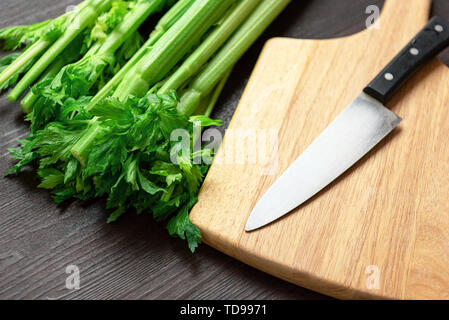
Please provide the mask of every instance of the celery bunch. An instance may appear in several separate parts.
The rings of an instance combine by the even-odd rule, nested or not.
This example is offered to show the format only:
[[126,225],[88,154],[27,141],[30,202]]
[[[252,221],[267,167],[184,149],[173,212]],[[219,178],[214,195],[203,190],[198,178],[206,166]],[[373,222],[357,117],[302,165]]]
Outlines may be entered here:
[[[131,208],[139,212],[151,212],[157,221],[168,220],[168,233],[187,240],[192,253],[200,242],[201,233],[189,220],[189,211],[196,202],[200,187],[208,168],[208,164],[198,164],[193,160],[211,150],[180,152],[170,136],[176,130],[183,129],[190,134],[189,143],[192,147],[196,142],[194,124],[199,124],[202,128],[221,123],[208,118],[233,66],[268,26],[288,4],[291,0],[184,0],[174,1],[152,0],[86,0],[78,6],[76,13],[70,13],[53,20],[27,27],[16,27],[0,30],[0,35],[9,50],[25,45],[23,54],[14,53],[0,61],[0,90],[16,85],[8,97],[15,102],[31,85],[31,90],[22,101],[22,107],[31,123],[31,134],[20,142],[21,148],[9,150],[18,163],[10,172],[19,173],[24,166],[35,163],[38,167],[37,172],[42,181],[39,187],[51,190],[55,201],[59,203],[74,198],[84,201],[100,197],[107,197],[107,208],[113,210],[108,222],[114,221]],[[137,28],[151,15],[160,11],[165,12],[144,44]],[[76,18],[79,28],[71,28]]]

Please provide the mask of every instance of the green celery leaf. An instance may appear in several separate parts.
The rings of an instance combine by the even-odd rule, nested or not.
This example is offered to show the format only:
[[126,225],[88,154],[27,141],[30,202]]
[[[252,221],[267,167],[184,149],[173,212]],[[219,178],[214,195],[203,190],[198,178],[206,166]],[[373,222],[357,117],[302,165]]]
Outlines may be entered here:
[[90,151],[87,164],[83,174],[87,176],[100,175],[105,172],[110,171],[114,174],[122,170],[122,164],[126,161],[127,155],[127,151],[125,141],[123,137],[119,136],[109,139],[108,140],[107,135],[104,139],[100,139]]
[[112,30],[123,21],[123,19],[130,9],[130,2],[121,0],[116,0],[112,2],[112,6],[110,10],[104,13],[96,20],[95,24],[92,28],[90,36],[90,41],[94,42],[97,41],[104,41]]
[[108,217],[107,222],[108,224],[116,221],[121,216],[126,212],[126,208],[124,207],[119,207],[119,208],[114,211],[114,212],[110,214],[109,219]]
[[60,204],[72,198],[76,195],[76,191],[72,188],[74,187],[67,186],[69,187],[62,188],[52,192],[53,196],[53,201],[54,199],[55,203]]
[[222,125],[222,121],[220,120],[214,120],[206,116],[201,115],[197,115],[195,116],[191,116],[189,121],[193,123],[199,123],[201,127],[217,126],[221,126]]
[[165,192],[166,190],[157,186],[156,184],[147,179],[143,173],[140,170],[137,172],[140,185],[144,191],[151,195],[154,195],[158,193],[159,192]]
[[26,43],[34,43],[39,40],[41,33],[51,22],[51,19],[43,22],[38,23],[27,26],[16,26],[5,28],[0,30],[0,39],[5,41],[3,50],[16,50]]
[[124,170],[126,174],[125,177],[126,182],[129,183],[132,187],[132,191],[136,191],[140,190],[139,185],[137,180],[138,178],[138,159],[133,159],[133,157],[130,157],[126,162],[124,165]]
[[133,114],[129,108],[124,104],[114,98],[110,97],[95,105],[89,112],[94,116],[98,117],[100,121],[113,120],[120,122],[129,123],[134,120]]
[[67,165],[64,177],[64,184],[66,184],[70,181],[71,181],[76,177],[78,173],[80,168],[80,164],[78,160],[73,157],[72,157],[67,164]]
[[36,132],[35,135],[39,141],[39,145],[38,152],[41,157],[40,162],[41,168],[50,166],[57,163],[59,161],[68,161],[72,156],[70,151],[72,146],[77,142],[82,135],[84,131],[83,129],[75,129],[65,124],[55,122],[50,124],[43,130]]
[[50,189],[54,189],[55,188],[64,182],[64,174],[58,170],[51,168],[44,168],[46,169],[42,169],[38,170],[38,174],[39,176],[42,180],[41,184],[38,185],[38,188]]
[[114,186],[111,188],[109,196],[107,200],[107,209],[116,208],[122,206],[126,203],[127,198],[132,194],[132,191],[129,185],[124,178],[124,175],[121,175]]
[[182,171],[175,165],[171,163],[159,161],[156,161],[153,167],[151,168],[150,173],[154,175],[158,175],[166,178],[167,187],[177,182],[181,182],[183,178]]
[[197,198],[194,197],[190,199],[189,203],[184,206],[177,215],[170,220],[167,226],[170,235],[179,237],[182,239],[187,239],[189,248],[191,250],[192,254],[201,242],[201,233],[199,229],[192,223],[189,217],[189,211],[197,201]]
[[36,147],[39,143],[39,140],[32,135],[24,139],[18,141],[22,147],[17,149],[11,148],[7,149],[10,154],[12,158],[19,161],[12,169],[6,172],[8,174],[14,173],[18,174],[23,167],[31,163],[35,160],[39,158],[39,154],[35,151]]
[[182,193],[172,198],[171,200],[167,201],[160,201],[153,205],[152,209],[153,213],[153,216],[156,221],[162,221],[168,218],[169,216],[178,211],[182,204],[186,202],[187,201],[189,196],[185,193]]
[[188,184],[189,192],[192,194],[196,194],[198,191],[203,179],[203,176],[198,166],[194,165],[194,166],[183,163],[179,164],[184,174],[185,178]]

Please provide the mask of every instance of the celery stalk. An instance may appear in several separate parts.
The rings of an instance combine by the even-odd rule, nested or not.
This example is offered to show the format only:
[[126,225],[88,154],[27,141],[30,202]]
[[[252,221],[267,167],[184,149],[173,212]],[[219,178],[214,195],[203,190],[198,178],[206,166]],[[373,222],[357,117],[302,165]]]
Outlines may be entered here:
[[212,93],[212,95],[207,106],[205,110],[202,114],[208,117],[211,115],[214,108],[230,76],[232,72],[233,68],[231,68],[225,75],[221,81],[218,84]]
[[191,77],[197,73],[200,69],[215,53],[249,15],[254,10],[256,6],[260,4],[262,0],[243,0],[233,7],[230,13],[201,44],[165,83],[162,88],[158,90],[158,93],[165,94],[172,90],[177,90]]
[[15,73],[20,71],[24,66],[32,60],[38,57],[47,47],[51,45],[50,41],[39,40],[27,49],[16,61],[3,71],[0,75],[0,85],[1,85],[10,79]]
[[25,75],[22,79],[11,92],[7,99],[16,102],[23,93],[45,70],[58,56],[76,37],[80,33],[97,18],[99,14],[107,10],[111,6],[112,0],[89,0],[85,7],[82,8],[76,18],[79,24],[75,27],[69,28],[66,31],[41,57]]
[[236,0],[205,0],[203,1],[195,1],[189,9],[161,38],[147,55],[140,60],[133,70],[124,79],[113,96],[124,100],[128,95],[143,96],[149,89],[153,85],[162,79],[189,51],[200,39],[204,34],[225,12]]
[[240,58],[272,22],[292,0],[263,0],[263,1],[218,53],[199,75],[194,79],[189,88],[182,96],[178,109],[185,114],[192,114],[196,109],[202,96],[206,96],[211,91],[227,72]]

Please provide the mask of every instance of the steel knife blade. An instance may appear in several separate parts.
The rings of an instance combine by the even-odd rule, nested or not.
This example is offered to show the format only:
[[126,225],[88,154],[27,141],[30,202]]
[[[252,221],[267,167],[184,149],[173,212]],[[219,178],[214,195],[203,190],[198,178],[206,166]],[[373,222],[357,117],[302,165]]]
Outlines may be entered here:
[[449,22],[440,17],[434,17],[422,30],[379,74],[344,110],[321,134],[291,165],[268,190],[257,203],[253,209],[248,219],[245,230],[250,231],[260,228],[278,219],[304,203],[333,181],[352,166],[395,129],[402,119],[387,108],[385,104],[403,83],[426,62],[432,58],[449,45]]

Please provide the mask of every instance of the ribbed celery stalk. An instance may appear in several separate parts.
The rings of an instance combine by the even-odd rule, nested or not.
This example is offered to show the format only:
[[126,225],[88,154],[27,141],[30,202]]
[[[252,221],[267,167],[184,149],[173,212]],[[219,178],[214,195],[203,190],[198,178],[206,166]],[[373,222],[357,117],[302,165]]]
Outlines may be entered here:
[[189,88],[182,96],[178,109],[182,112],[189,115],[196,111],[202,97],[207,96],[216,85],[228,71],[240,58],[264,31],[281,12],[289,4],[291,0],[263,0],[263,1],[218,53],[199,75],[194,79]]
[[13,101],[17,101],[23,93],[45,70],[72,41],[86,28],[95,21],[98,15],[109,9],[113,0],[87,0],[86,6],[81,9],[73,18],[76,19],[78,24],[75,26],[69,26],[62,36],[52,44],[49,48],[25,75],[12,91],[8,97],[9,100]]
[[215,106],[227,82],[232,72],[233,68],[231,68],[220,81],[212,93],[205,110],[200,114],[210,117]]
[[203,0],[201,1],[195,1],[189,9],[172,28],[168,30],[154,46],[150,52],[138,62],[133,71],[128,74],[117,89],[114,96],[122,100],[127,98],[128,95],[143,96],[149,89],[153,85],[162,79],[192,48],[200,39],[209,28],[218,20],[236,0]]
[[102,45],[98,53],[100,54],[105,53],[115,52],[141,25],[150,15],[160,10],[164,4],[165,0],[139,0],[134,8],[123,18],[123,22],[109,34],[106,40]]
[[188,58],[164,84],[161,89],[157,90],[159,94],[165,94],[172,90],[177,90],[190,78],[197,73],[204,64],[208,61],[250,14],[254,10],[256,6],[260,4],[262,0],[243,0],[232,8],[231,12],[224,19],[215,29]]
[[15,74],[20,71],[23,67],[31,61],[39,56],[47,47],[51,45],[50,41],[43,40],[39,40],[28,48],[24,53],[20,55],[17,59],[0,74],[0,86],[10,79]]
[[154,31],[151,34],[149,38],[139,50],[120,70],[92,99],[86,109],[87,111],[91,110],[94,106],[105,98],[118,86],[125,76],[136,64],[141,59],[145,56],[152,47],[162,36],[188,9],[195,0],[180,0],[164,15],[156,26]]

